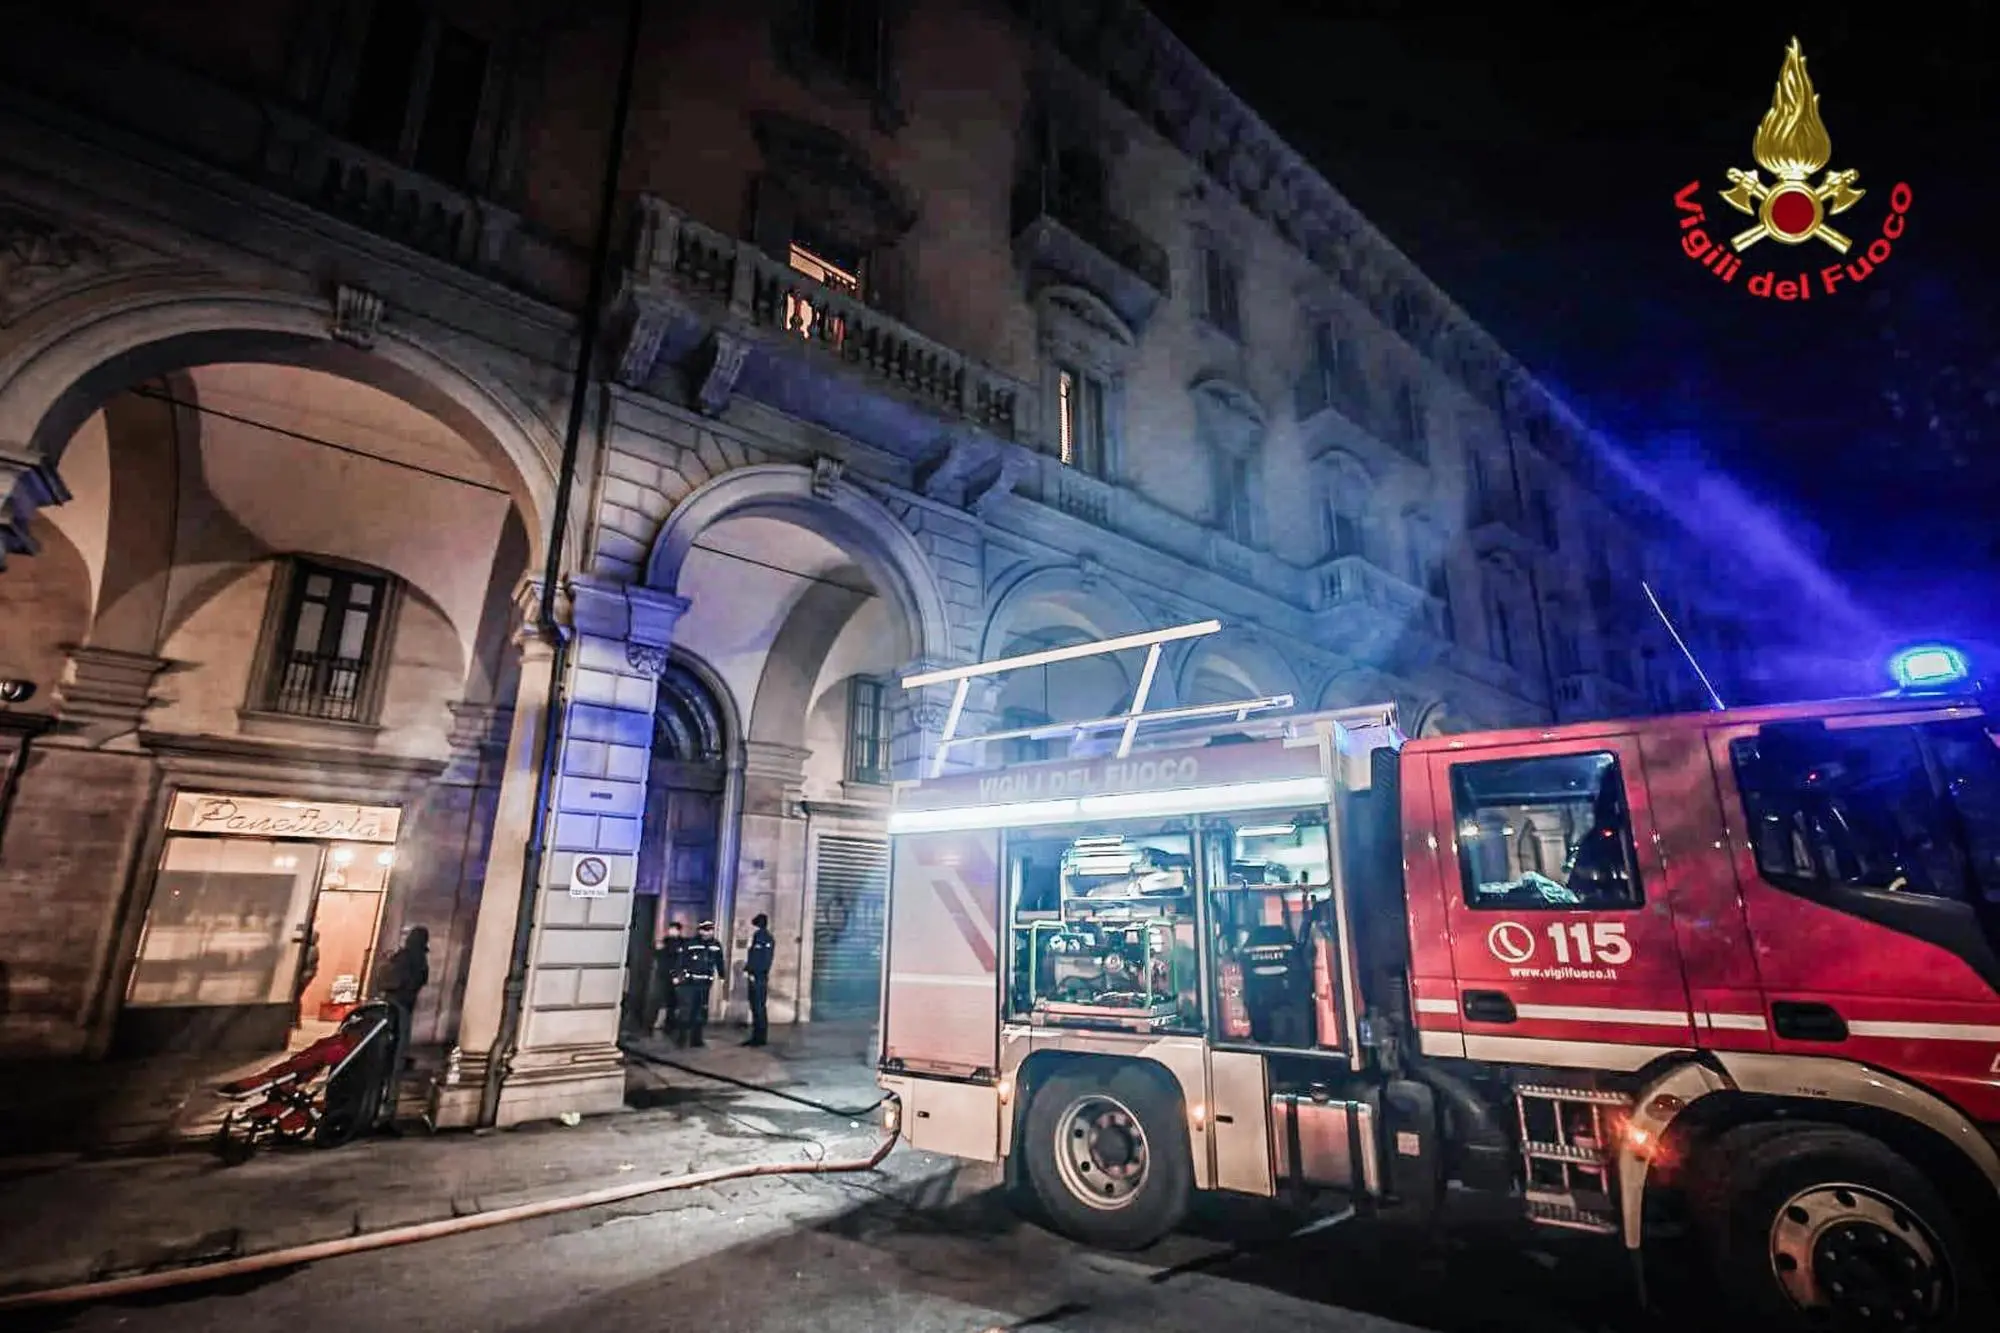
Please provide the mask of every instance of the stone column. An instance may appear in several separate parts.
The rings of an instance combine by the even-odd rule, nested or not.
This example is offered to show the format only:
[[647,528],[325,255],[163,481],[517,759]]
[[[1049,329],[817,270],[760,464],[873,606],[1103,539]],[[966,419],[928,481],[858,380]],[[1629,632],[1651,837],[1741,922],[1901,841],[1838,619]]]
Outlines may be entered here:
[[469,1127],[476,1122],[486,1068],[498,1035],[503,996],[522,891],[527,844],[533,827],[535,787],[547,695],[554,663],[554,644],[535,632],[531,620],[517,640],[521,658],[516,694],[491,825],[490,848],[481,876],[470,951],[463,967],[464,982],[456,1043],[432,1099],[432,1120],[440,1127]]
[[420,924],[431,930],[433,973],[413,1020],[413,1041],[424,1044],[447,1040],[457,1027],[472,942],[510,734],[512,709],[488,703],[459,702],[448,705],[453,715],[452,752],[446,771],[424,789],[404,820],[386,918],[379,936],[382,956],[395,947],[407,927]]
[[[577,577],[570,582],[572,643],[549,846],[536,913],[519,1041],[500,1097],[499,1124],[506,1125],[573,1112],[615,1111],[624,1101],[624,1070],[617,1039],[646,780],[650,765],[657,684],[675,624],[688,605],[682,598]],[[579,865],[588,859],[603,872],[579,874]]]
[[773,1023],[790,1023],[809,1017],[809,982],[803,962],[809,922],[804,919],[806,839],[806,821],[802,803],[804,765],[811,751],[775,742],[751,740],[745,746],[741,826],[732,920],[722,924],[730,937],[749,935],[748,921],[759,912],[768,914],[776,942],[768,1012]]

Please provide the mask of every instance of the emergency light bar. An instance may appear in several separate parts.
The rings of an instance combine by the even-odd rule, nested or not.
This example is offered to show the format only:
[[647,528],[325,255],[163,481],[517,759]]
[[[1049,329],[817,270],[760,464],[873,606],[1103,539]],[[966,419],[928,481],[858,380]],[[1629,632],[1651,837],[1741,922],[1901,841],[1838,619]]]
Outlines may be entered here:
[[[1166,643],[1212,635],[1223,628],[1219,620],[1206,621],[996,659],[986,662],[917,673],[901,678],[902,689],[951,683],[956,685],[929,775],[939,777],[953,748],[971,741],[1053,737],[1067,733],[1078,738],[1092,731],[1122,730],[1116,756],[1128,757],[1141,724],[1234,715],[1240,722],[1254,712],[1293,707],[1291,695],[1276,695],[1227,703],[1160,710],[1148,714],[1145,708]],[[1130,707],[1121,714],[1075,722],[1043,724],[1033,728],[960,737],[957,731],[972,680],[1038,666],[1110,654],[1141,647],[1149,649]]]
[[1965,655],[1956,649],[1945,645],[1922,645],[1899,652],[1891,659],[1891,671],[1899,688],[1905,690],[1940,690],[1967,682],[1970,673]]
[[986,804],[927,810],[896,810],[889,815],[888,830],[891,835],[1005,829],[1039,825],[1230,812],[1277,807],[1324,804],[1332,798],[1328,780],[1317,776],[1255,782],[1234,783],[1151,792],[1112,793],[1007,804]]

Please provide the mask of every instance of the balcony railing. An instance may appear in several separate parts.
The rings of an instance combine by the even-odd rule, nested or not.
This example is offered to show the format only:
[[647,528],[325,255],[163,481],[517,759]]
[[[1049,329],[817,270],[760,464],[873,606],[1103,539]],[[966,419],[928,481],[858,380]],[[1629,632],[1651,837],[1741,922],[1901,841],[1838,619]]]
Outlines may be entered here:
[[1329,631],[1328,643],[1351,655],[1380,651],[1413,631],[1435,640],[1443,638],[1444,610],[1441,602],[1361,556],[1353,555],[1335,558],[1316,568],[1314,588],[1320,616]]
[[1014,440],[1025,432],[1026,388],[1018,381],[930,339],[862,301],[803,274],[754,247],[687,218],[654,197],[642,198],[643,232],[634,268],[642,282],[657,282],[728,305],[732,314],[761,330],[786,335],[935,410],[970,421],[1005,439]]
[[363,659],[342,658],[310,653],[292,652],[278,662],[272,685],[269,712],[314,720],[351,722],[361,720],[368,663]]

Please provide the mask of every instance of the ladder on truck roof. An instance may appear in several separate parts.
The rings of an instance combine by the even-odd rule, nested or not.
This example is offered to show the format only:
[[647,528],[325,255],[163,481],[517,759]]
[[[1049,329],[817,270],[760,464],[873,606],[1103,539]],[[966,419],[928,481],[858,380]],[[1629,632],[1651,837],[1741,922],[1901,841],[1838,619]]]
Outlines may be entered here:
[[[1222,703],[1184,706],[1147,711],[1146,706],[1166,643],[1209,636],[1224,628],[1218,619],[1160,629],[905,676],[900,683],[904,690],[955,682],[955,689],[929,777],[939,777],[952,750],[960,745],[1022,739],[1042,740],[1066,736],[1074,741],[1095,733],[1120,731],[1117,757],[1128,757],[1140,728],[1154,725],[1233,717],[1239,722],[1255,713],[1291,708],[1295,700],[1288,693]],[[1149,650],[1129,707],[1124,712],[1097,718],[1059,722],[961,737],[956,733],[971,684],[976,679],[1054,663],[1107,655],[1143,647]]]

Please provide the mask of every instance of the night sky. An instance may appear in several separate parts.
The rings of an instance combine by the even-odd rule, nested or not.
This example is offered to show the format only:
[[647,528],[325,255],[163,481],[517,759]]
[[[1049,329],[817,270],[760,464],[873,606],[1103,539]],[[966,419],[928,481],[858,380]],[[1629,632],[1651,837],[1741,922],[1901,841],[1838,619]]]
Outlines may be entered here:
[[[1737,524],[1751,545],[1792,540],[1869,609],[1889,638],[1942,633],[2000,643],[2000,450],[1991,423],[2000,407],[1994,228],[2000,128],[1992,93],[1994,19],[1991,5],[1827,6],[1621,7],[1493,5],[1462,13],[1441,4],[1162,0],[1152,7],[1350,200],[1507,347],[1615,439],[1672,494],[1691,494],[1690,475],[1725,475],[1760,506]],[[1834,152],[1829,167],[1857,169],[1865,198],[1833,222],[1862,247],[1879,234],[1893,185],[1907,181],[1913,194],[1907,232],[1868,280],[1800,305],[1749,296],[1744,280],[1768,267],[1784,275],[1840,261],[1823,243],[1755,245],[1729,288],[1681,252],[1674,193],[1693,180],[1721,236],[1752,223],[1717,200],[1727,167],[1756,168],[1751,146],[1792,36],[1799,37]],[[1933,16],[1898,27],[1897,13]]]

